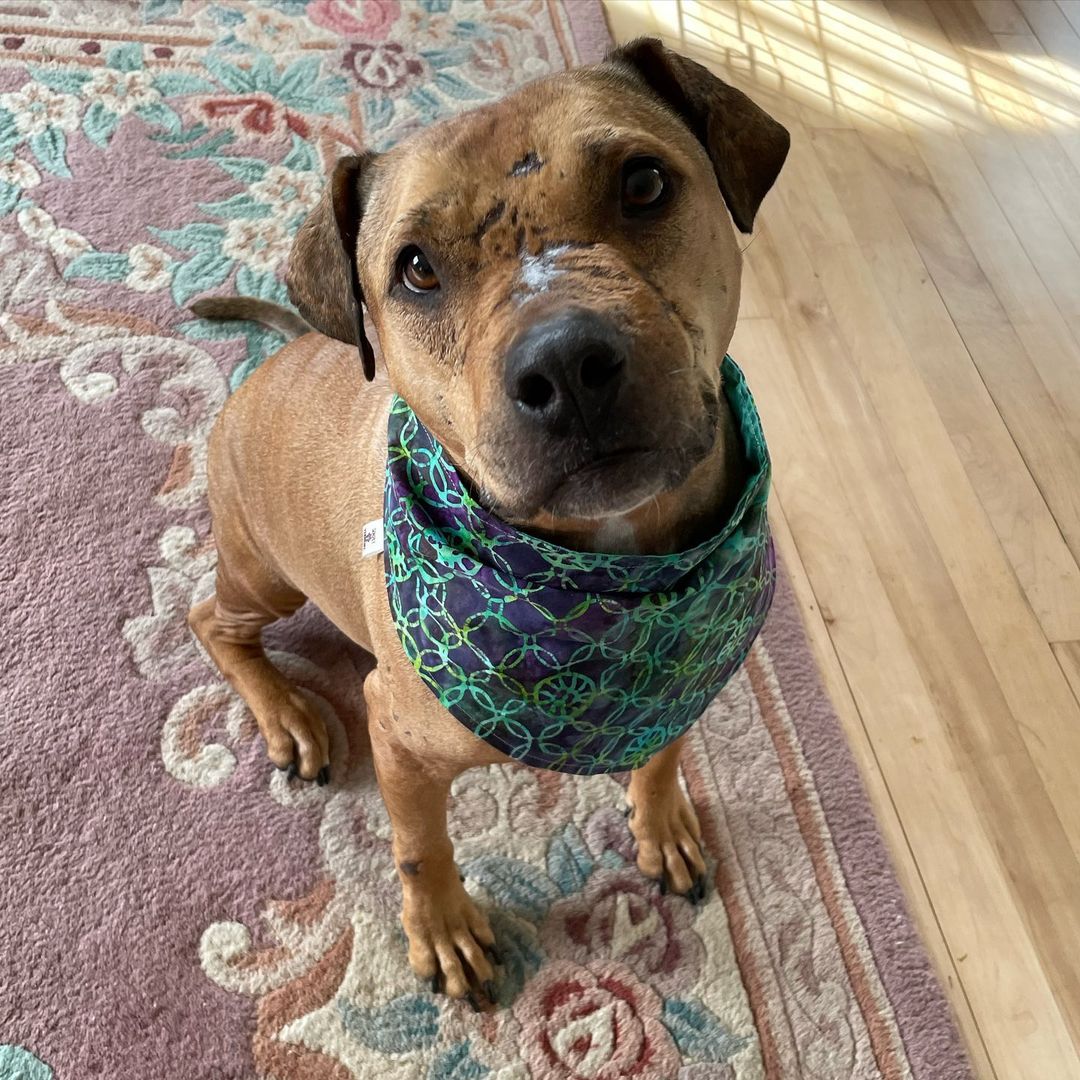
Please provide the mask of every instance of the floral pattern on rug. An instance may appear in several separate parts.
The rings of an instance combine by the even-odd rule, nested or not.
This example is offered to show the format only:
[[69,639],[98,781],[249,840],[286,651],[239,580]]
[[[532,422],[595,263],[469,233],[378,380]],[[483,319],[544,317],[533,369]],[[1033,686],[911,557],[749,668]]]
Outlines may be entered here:
[[[574,21],[596,8],[534,0],[281,0],[258,4],[237,0],[14,0],[0,15],[0,367],[41,396],[41,433],[96,427],[94,493],[66,491],[87,534],[53,570],[83,622],[59,619],[39,651],[72,654],[88,639],[102,656],[96,698],[64,718],[81,745],[64,760],[64,779],[81,776],[83,749],[103,731],[122,733],[92,761],[108,784],[105,806],[49,816],[53,893],[79,882],[64,933],[10,920],[31,944],[15,960],[35,976],[53,946],[68,950],[29,1015],[0,1048],[0,1075],[100,1075],[345,1080],[754,1080],[767,1076],[961,1078],[964,1068],[917,1070],[893,1002],[913,995],[919,1017],[940,1015],[940,1000],[905,915],[870,930],[829,826],[819,790],[773,666],[771,630],[689,740],[684,781],[701,814],[715,890],[700,908],[660,893],[636,871],[619,782],[501,767],[471,772],[454,786],[450,826],[468,888],[487,909],[504,954],[497,1012],[479,1015],[426,991],[407,967],[388,827],[365,743],[361,686],[367,663],[311,611],[270,632],[271,658],[309,694],[331,731],[334,782],[327,788],[291,785],[267,763],[251,717],[187,632],[186,611],[212,591],[215,558],[205,503],[207,434],[232,387],[283,341],[256,324],[205,324],[184,311],[197,296],[235,291],[281,301],[288,245],[337,155],[363,147],[386,148],[416,128],[600,52]],[[789,595],[783,597],[783,654],[810,665]],[[833,747],[836,726],[814,687],[798,699],[826,717],[815,745]],[[904,942],[904,963],[879,964],[873,941]],[[113,877],[80,876],[88,852],[101,850]],[[149,747],[152,760],[133,780],[124,767]],[[245,861],[235,882],[215,845]],[[243,889],[263,876],[279,884],[250,898]],[[875,836],[859,863],[884,858]],[[896,889],[884,862],[878,875],[891,899]],[[15,869],[8,884],[40,895]]]

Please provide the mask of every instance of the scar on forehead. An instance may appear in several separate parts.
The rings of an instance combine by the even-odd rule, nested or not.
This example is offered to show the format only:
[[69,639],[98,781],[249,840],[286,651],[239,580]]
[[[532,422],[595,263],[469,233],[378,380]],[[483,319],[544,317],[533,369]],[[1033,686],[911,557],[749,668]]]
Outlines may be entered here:
[[520,177],[539,171],[545,166],[546,162],[538,156],[534,150],[530,150],[519,160],[513,164],[510,171],[507,175],[511,177]]
[[504,200],[500,200],[495,202],[478,224],[473,234],[473,238],[476,243],[479,243],[488,230],[501,219],[505,211],[506,205]]

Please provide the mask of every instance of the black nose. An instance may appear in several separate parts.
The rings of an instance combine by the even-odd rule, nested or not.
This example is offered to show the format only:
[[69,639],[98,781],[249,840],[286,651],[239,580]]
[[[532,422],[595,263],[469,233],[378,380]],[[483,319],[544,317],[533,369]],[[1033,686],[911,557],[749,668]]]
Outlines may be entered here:
[[626,349],[622,336],[608,320],[592,312],[574,309],[534,324],[521,334],[512,346],[506,359],[504,382],[506,392],[523,416],[555,434],[565,434],[580,424],[589,436],[595,434],[618,395],[626,365]]

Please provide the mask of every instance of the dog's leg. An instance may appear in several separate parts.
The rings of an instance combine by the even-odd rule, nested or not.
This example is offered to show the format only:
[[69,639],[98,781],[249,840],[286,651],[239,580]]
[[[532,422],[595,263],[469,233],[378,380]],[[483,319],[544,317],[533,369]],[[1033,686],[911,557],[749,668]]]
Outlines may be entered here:
[[304,595],[271,573],[257,557],[239,555],[224,548],[220,541],[215,594],[191,609],[188,623],[228,683],[246,702],[266,743],[270,759],[278,768],[298,771],[302,778],[325,784],[329,778],[329,738],[324,722],[308,699],[268,659],[261,644],[261,630],[267,625],[294,612],[304,603]]
[[637,865],[645,876],[660,880],[662,890],[681,894],[695,902],[703,898],[705,890],[705,865],[701,847],[701,831],[695,812],[679,786],[677,777],[682,738],[649,759],[646,765],[632,772],[627,794],[629,826],[638,846]]
[[433,756],[416,754],[396,737],[392,706],[382,675],[377,669],[367,676],[364,686],[373,755],[378,781],[393,828],[393,855],[404,895],[402,921],[408,940],[408,958],[413,971],[452,998],[467,998],[476,1009],[481,997],[495,1003],[494,972],[489,956],[494,958],[494,937],[486,915],[477,907],[464,888],[454,858],[453,846],[447,831],[447,801],[452,781],[464,768]]

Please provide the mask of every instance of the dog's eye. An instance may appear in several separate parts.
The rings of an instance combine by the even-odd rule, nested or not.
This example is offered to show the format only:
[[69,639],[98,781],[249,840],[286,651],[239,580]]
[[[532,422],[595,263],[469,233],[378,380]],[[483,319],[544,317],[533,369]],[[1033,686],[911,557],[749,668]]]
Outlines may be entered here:
[[417,246],[410,246],[403,251],[400,257],[401,277],[406,288],[416,293],[427,293],[439,288],[439,279],[423,252]]
[[623,169],[622,186],[622,199],[624,211],[631,213],[654,209],[665,202],[670,192],[670,184],[666,173],[660,162],[649,158],[636,158],[627,162]]

